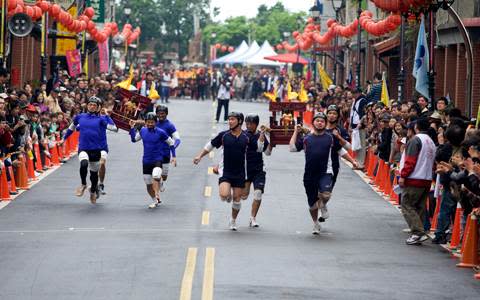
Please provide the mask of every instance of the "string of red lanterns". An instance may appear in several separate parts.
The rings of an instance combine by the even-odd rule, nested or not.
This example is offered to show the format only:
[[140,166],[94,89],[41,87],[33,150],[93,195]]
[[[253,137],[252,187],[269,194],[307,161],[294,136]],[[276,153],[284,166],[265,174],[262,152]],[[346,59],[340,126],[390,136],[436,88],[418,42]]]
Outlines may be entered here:
[[[92,20],[95,15],[95,10],[91,7],[87,7],[82,14],[76,18],[73,17],[59,5],[48,1],[40,0],[33,5],[26,5],[23,0],[8,0],[8,16],[10,17],[17,13],[25,13],[35,21],[39,20],[42,16],[44,14],[48,12],[50,16],[59,23],[66,27],[70,32],[81,33],[79,32],[87,31],[96,42],[102,43],[106,41],[108,37],[117,35],[119,31],[117,23],[113,22],[105,23],[103,29],[98,29]],[[125,24],[121,34],[128,45],[134,42],[141,34],[141,30],[138,26],[134,31],[131,24]]]
[[401,13],[405,13],[409,11],[412,7],[417,7],[415,8],[426,6],[432,3],[434,1],[430,0],[371,0],[376,6],[377,7],[383,10],[390,12]]
[[332,39],[338,36],[346,38],[350,38],[358,33],[358,23],[366,31],[370,34],[376,36],[380,36],[396,30],[401,25],[401,16],[397,14],[392,14],[383,20],[375,22],[373,19],[373,13],[367,10],[362,12],[360,19],[353,20],[350,24],[346,25],[339,24],[336,20],[330,19],[326,22],[328,29],[324,35],[320,33],[321,28],[319,24],[314,24],[314,20],[309,18],[303,32],[293,31],[292,35],[296,43],[292,45],[286,41],[285,41],[275,47],[278,51],[284,49],[289,52],[295,52],[299,50],[305,51],[311,48],[314,43],[322,45],[330,43]]
[[223,45],[219,43],[215,44],[214,46],[216,49],[221,51],[222,52],[226,52],[226,51],[230,52],[230,53],[234,51],[236,49],[233,46]]

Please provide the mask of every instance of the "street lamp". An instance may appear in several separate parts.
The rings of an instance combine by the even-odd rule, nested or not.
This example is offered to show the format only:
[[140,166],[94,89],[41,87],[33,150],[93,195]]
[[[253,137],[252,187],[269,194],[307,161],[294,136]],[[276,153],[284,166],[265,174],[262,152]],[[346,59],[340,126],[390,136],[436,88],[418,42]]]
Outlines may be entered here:
[[[130,16],[132,12],[132,10],[129,6],[125,6],[124,9],[124,14],[126,17],[126,23],[130,23]],[[128,46],[126,46],[125,61],[125,71],[128,71],[128,58],[129,50]],[[127,41],[124,42],[127,43]]]
[[[314,81],[316,84],[317,78],[317,63],[315,41],[314,44],[312,51],[312,61],[313,69]],[[310,16],[313,18],[314,22],[317,22],[320,18],[321,13],[320,8],[315,4],[310,10]]]
[[[357,44],[357,54],[356,75],[356,88],[358,91],[361,87],[360,78],[361,80],[361,51],[362,35],[360,21],[358,25]],[[358,19],[359,21],[361,16],[362,10],[362,0],[358,0],[358,9],[357,11],[358,15]]]
[[[338,35],[335,35],[334,44],[333,54],[334,60],[334,64],[333,69],[334,67],[333,81],[336,86],[337,84],[337,55],[338,39]],[[339,20],[339,13],[345,6],[345,0],[331,0],[333,9],[335,10],[335,17],[338,22]]]

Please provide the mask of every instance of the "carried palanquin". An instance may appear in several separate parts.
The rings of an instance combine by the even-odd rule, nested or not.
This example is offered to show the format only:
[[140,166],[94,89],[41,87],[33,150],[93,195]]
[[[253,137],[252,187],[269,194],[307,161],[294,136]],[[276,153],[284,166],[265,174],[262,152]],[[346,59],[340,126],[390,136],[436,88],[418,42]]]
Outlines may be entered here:
[[130,130],[130,126],[129,122],[132,120],[137,120],[143,115],[147,109],[151,104],[152,100],[135,92],[130,91],[123,88],[118,87],[116,90],[116,99],[111,115],[111,117],[115,123],[118,128],[128,131]]
[[277,145],[288,145],[297,124],[303,124],[303,115],[307,107],[307,103],[297,102],[270,102],[269,106],[269,110],[272,112],[272,116],[270,118],[270,126],[269,130],[270,136],[270,142],[273,147]]

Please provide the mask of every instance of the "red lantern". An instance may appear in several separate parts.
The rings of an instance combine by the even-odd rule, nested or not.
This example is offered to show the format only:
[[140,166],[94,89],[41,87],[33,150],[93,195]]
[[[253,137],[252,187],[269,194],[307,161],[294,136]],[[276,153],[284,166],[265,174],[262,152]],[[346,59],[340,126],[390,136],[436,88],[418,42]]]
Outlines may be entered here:
[[8,10],[11,11],[9,10],[14,10],[16,8],[17,4],[17,0],[8,0]]
[[299,34],[299,32],[298,31],[294,31],[292,34],[293,38],[297,38]]
[[234,47],[233,46],[229,46],[231,47],[228,47],[228,50],[230,53],[234,51]]
[[276,44],[276,49],[279,51],[284,49],[282,48],[284,48],[282,44],[278,44],[277,46]]
[[24,7],[19,5],[18,4],[14,10],[15,15],[17,13],[23,13],[24,11]]
[[42,11],[43,12],[47,12],[50,8],[50,3],[46,1],[40,1],[36,4]]
[[92,19],[94,17],[95,13],[95,12],[94,8],[90,7],[87,7],[84,12],[84,13],[88,18]]
[[215,48],[218,49],[219,49],[223,46],[219,43],[217,43],[216,45],[215,43]]
[[33,18],[34,12],[33,7],[31,6],[25,6],[24,8],[25,12],[29,17]]
[[92,21],[88,21],[87,26],[87,30],[90,31],[95,28],[95,23]]
[[221,51],[224,52],[227,50],[227,46],[223,45],[222,47],[221,45]]
[[333,26],[331,25],[337,21],[334,19],[328,19],[326,24],[327,24],[328,27]]
[[55,4],[51,5],[50,10],[50,14],[53,16],[51,17],[57,18],[62,10],[60,6],[58,4]]

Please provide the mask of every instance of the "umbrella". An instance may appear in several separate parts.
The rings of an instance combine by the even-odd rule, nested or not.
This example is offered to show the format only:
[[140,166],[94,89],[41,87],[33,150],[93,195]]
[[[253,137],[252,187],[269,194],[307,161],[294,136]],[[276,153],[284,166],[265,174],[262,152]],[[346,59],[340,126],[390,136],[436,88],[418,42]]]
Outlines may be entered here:
[[298,54],[292,53],[284,53],[286,54],[281,54],[273,56],[269,56],[265,57],[265,59],[275,61],[286,63],[300,63],[305,65],[309,63],[308,60],[304,58]]

